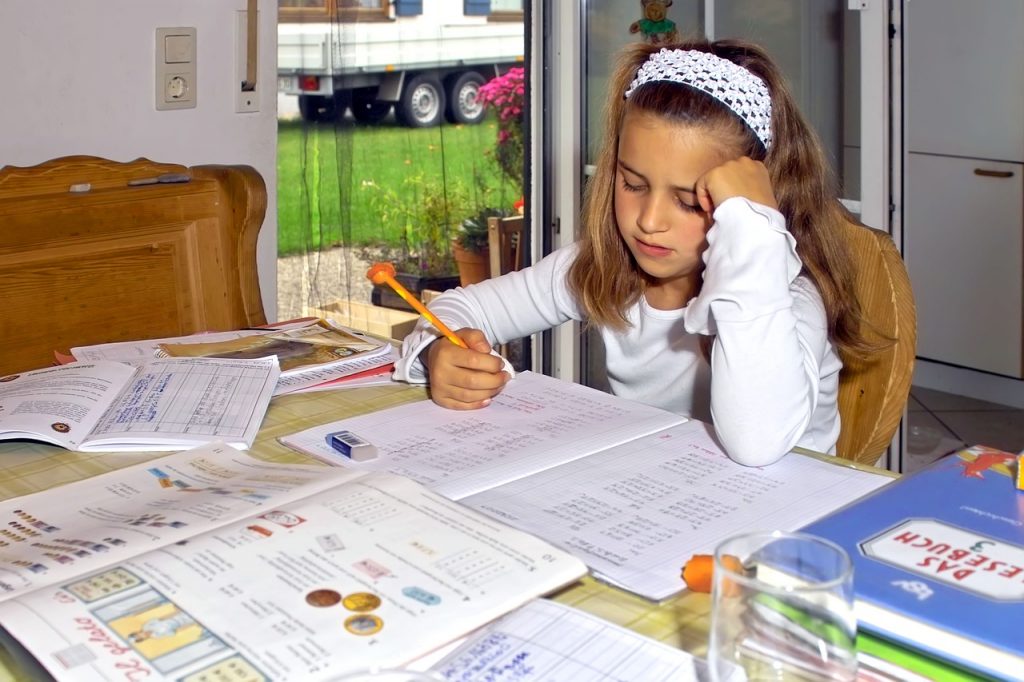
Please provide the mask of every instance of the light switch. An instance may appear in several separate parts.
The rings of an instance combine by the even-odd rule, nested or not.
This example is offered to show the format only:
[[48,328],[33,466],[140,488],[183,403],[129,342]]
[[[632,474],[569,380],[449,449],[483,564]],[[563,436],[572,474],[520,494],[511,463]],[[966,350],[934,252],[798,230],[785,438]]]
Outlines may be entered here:
[[192,27],[156,28],[155,51],[155,106],[157,110],[195,108],[197,104],[196,28]]
[[169,35],[164,38],[165,50],[165,63],[189,63],[194,61],[194,53],[192,37],[187,35]]

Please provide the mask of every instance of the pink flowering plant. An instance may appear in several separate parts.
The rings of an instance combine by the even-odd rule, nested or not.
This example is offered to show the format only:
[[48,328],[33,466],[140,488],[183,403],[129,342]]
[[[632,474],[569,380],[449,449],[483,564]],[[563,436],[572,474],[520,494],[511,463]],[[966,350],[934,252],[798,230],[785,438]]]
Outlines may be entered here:
[[519,187],[521,186],[524,167],[523,118],[525,94],[525,70],[521,67],[514,67],[504,74],[496,77],[479,88],[478,101],[496,110],[498,117],[498,130],[495,157],[502,172]]

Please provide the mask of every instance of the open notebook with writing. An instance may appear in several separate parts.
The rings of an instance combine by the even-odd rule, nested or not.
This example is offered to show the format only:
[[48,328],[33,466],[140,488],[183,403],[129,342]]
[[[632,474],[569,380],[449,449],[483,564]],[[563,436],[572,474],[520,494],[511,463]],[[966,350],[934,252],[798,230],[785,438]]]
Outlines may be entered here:
[[[647,682],[694,682],[707,679],[709,674],[705,660],[567,605],[543,599],[536,599],[477,632],[431,668],[445,680],[516,680],[538,682],[557,679],[579,682],[613,682],[617,680],[643,680]],[[738,671],[722,682],[742,682],[743,676]]]
[[275,357],[259,359],[171,358],[151,360],[137,366],[111,361],[78,362],[0,377],[0,439],[31,439],[82,452],[172,451],[220,440],[242,450],[251,447],[267,409],[280,372]]
[[[730,461],[717,444],[708,425],[579,385],[524,371],[485,410],[449,411],[425,400],[315,427],[280,439],[286,445],[333,464],[396,473],[415,479],[441,494],[543,538],[581,557],[600,578],[648,598],[662,600],[682,590],[679,568],[694,553],[709,553],[719,541],[737,532],[754,528],[795,529],[890,481],[888,477],[793,454],[769,467],[747,468]],[[329,435],[346,429],[377,446],[377,459],[353,463],[329,445]]]

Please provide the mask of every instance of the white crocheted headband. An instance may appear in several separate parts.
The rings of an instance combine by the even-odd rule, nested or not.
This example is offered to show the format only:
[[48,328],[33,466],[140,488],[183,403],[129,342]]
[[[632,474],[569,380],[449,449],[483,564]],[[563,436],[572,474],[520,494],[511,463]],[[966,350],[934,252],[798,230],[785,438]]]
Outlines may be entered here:
[[770,94],[763,80],[743,67],[711,53],[697,50],[663,49],[651,55],[639,69],[624,96],[628,98],[637,88],[648,82],[667,81],[688,85],[706,93],[724,104],[744,121],[756,135],[767,151],[772,144],[771,119],[772,108]]

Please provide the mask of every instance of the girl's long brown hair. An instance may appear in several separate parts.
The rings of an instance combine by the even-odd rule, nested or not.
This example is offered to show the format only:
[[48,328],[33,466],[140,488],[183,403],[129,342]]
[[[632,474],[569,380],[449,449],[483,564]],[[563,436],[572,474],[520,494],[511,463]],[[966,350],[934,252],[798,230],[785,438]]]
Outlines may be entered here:
[[[854,267],[846,252],[840,230],[851,217],[839,202],[835,179],[818,138],[799,112],[782,76],[767,54],[758,46],[738,40],[705,41],[697,40],[667,46],[631,45],[621,53],[619,64],[608,85],[609,93],[604,113],[605,142],[584,198],[579,255],[569,271],[569,284],[590,323],[620,329],[627,325],[625,312],[643,293],[646,279],[617,231],[613,204],[619,131],[627,111],[644,111],[684,125],[700,127],[715,144],[725,144],[766,165],[781,213],[785,216],[787,229],[794,235],[805,274],[813,281],[822,297],[827,318],[829,337],[839,349],[859,355],[876,348],[860,334],[860,312],[854,291]],[[639,68],[653,52],[663,48],[707,51],[746,68],[764,81],[772,97],[772,145],[768,152],[741,119],[721,103],[695,88],[670,82],[646,82],[625,100],[624,94]]]

